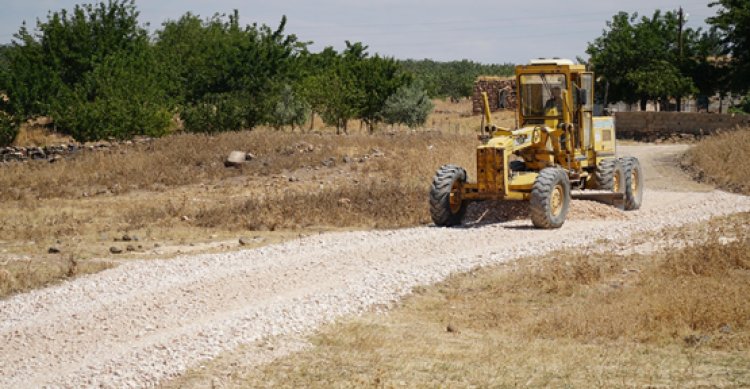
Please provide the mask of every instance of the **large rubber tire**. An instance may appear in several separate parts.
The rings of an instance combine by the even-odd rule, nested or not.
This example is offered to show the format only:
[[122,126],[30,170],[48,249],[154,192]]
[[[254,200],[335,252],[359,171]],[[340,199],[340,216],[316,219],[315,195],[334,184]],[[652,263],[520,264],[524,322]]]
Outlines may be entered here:
[[568,176],[564,170],[557,168],[545,168],[539,174],[536,179],[532,188],[530,203],[530,213],[532,221],[535,227],[548,229],[561,227],[566,219],[571,199],[570,194],[570,184]]
[[461,198],[462,194],[462,187],[466,180],[466,172],[463,168],[453,165],[444,165],[437,171],[432,184],[429,197],[430,211],[432,219],[436,226],[453,226],[461,224],[467,208],[467,203]]
[[636,210],[641,207],[643,194],[643,173],[641,167],[637,158],[633,157],[624,157],[620,159],[624,172],[625,210]]
[[613,190],[614,183],[613,181],[615,169],[616,165],[620,162],[614,158],[609,158],[601,161],[597,167],[595,174],[596,189],[603,190]]

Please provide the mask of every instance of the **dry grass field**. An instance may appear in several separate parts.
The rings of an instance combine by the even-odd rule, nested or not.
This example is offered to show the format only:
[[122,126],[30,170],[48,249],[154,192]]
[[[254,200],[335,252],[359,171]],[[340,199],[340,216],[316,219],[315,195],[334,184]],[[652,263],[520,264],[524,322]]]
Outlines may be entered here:
[[[617,242],[601,242],[601,251],[560,251],[543,258],[525,258],[516,263],[455,276],[442,283],[420,289],[387,314],[368,314],[326,327],[311,339],[313,347],[258,368],[229,370],[228,387],[517,387],[747,387],[750,383],[750,320],[750,213],[733,215],[651,236],[639,236],[643,250],[636,254],[617,247]],[[190,387],[217,366],[209,364],[173,384]]]
[[[388,228],[422,225],[429,222],[425,195],[436,168],[449,161],[471,168],[474,164],[475,131],[479,118],[470,116],[470,102],[453,103],[438,101],[436,110],[424,128],[417,130],[385,126],[373,136],[355,129],[347,136],[336,136],[331,127],[312,131],[276,131],[268,129],[214,135],[176,134],[145,144],[113,147],[106,151],[81,153],[54,163],[36,161],[0,165],[0,220],[0,270],[6,275],[0,279],[0,296],[73,275],[102,268],[100,259],[156,257],[239,248],[238,238],[246,237],[251,247],[330,230]],[[256,157],[241,168],[228,168],[222,163],[231,150],[249,151]],[[37,130],[23,131],[19,138],[30,144],[60,141],[53,133]],[[512,113],[503,113],[500,120],[512,120]],[[124,251],[120,254],[111,254],[110,247]],[[137,240],[121,241],[124,235]],[[58,249],[60,253],[48,253],[50,248]]]

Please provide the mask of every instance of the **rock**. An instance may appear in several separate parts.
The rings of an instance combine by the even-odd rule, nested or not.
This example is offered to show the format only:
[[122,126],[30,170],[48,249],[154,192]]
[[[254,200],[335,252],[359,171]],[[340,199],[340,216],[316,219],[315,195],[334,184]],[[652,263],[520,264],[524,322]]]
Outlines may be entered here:
[[314,151],[315,149],[314,145],[311,144],[306,142],[301,142],[295,145],[295,146],[298,152],[305,153]]
[[321,162],[322,165],[327,167],[331,167],[335,165],[336,161],[335,158],[331,157],[329,157]]
[[726,325],[721,326],[719,330],[723,333],[728,334],[732,332],[732,327],[728,324],[724,324]]
[[118,247],[113,246],[108,250],[113,254],[118,254],[122,253],[123,250],[122,249]]
[[352,162],[352,158],[348,156],[344,156],[342,159],[343,163],[347,163],[347,164]]
[[245,158],[246,161],[250,161],[256,158],[257,157],[253,154],[249,152],[247,152]]
[[126,234],[122,236],[121,240],[124,241],[130,241],[133,239],[128,235]]
[[253,243],[253,240],[249,238],[243,237],[241,238],[239,238],[239,243],[242,247],[243,246],[249,245]]
[[350,205],[351,204],[351,200],[348,198],[341,198],[338,200],[338,204],[344,206]]
[[224,163],[226,167],[237,167],[243,165],[247,160],[247,153],[240,151],[232,151],[227,158]]
[[135,251],[136,250],[134,246],[132,245],[127,245],[126,250],[129,252]]
[[27,153],[28,157],[33,160],[40,159],[46,159],[47,157],[42,148],[38,147],[34,147],[34,148],[29,149]]
[[58,248],[53,246],[48,248],[48,253],[51,254],[55,254],[60,253],[61,250]]
[[456,327],[455,328],[452,324],[448,324],[446,327],[446,331],[452,333],[457,333],[459,332]]

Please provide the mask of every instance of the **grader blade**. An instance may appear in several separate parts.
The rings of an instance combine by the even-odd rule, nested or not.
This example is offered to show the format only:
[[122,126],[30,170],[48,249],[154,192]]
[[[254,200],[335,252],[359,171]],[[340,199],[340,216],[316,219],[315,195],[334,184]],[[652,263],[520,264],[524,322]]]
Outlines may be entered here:
[[571,191],[571,198],[579,200],[587,200],[594,201],[614,206],[618,208],[623,208],[625,204],[625,195],[624,193],[586,190],[588,191]]

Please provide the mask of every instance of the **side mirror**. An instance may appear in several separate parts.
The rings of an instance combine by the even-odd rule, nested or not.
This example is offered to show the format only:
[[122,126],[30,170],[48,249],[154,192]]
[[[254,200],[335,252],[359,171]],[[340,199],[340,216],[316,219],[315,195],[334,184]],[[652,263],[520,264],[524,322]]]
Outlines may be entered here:
[[586,105],[587,103],[587,90],[585,89],[578,89],[578,100],[581,106],[582,105]]

